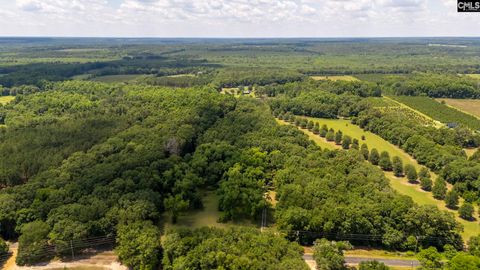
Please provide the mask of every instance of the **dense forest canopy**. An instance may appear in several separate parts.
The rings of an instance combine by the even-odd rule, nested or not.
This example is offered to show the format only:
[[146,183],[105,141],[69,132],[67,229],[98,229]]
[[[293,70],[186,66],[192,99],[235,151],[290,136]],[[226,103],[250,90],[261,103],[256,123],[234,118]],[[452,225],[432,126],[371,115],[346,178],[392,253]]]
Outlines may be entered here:
[[[13,39],[0,39],[0,257],[7,252],[2,239],[19,241],[17,264],[26,265],[68,255],[69,248],[77,252],[88,244],[88,239],[103,237],[116,240],[115,251],[122,263],[134,269],[256,269],[306,269],[299,244],[314,245],[314,250],[332,250],[332,256],[342,257],[342,249],[351,245],[373,245],[383,249],[427,253],[436,249],[444,252],[465,249],[467,239],[461,237],[464,229],[458,218],[475,222],[480,195],[480,151],[470,150],[480,147],[480,133],[469,120],[476,117],[453,109],[441,119],[422,114],[411,107],[422,103],[428,112],[446,106],[431,98],[480,99],[479,65],[480,41],[476,39],[387,39],[185,40],[113,41],[106,39]],[[163,224],[177,222],[185,212],[203,209],[205,190],[217,197],[218,222],[232,224],[243,221],[268,221],[274,225],[266,231],[235,225],[228,228],[185,228],[163,231]],[[422,166],[421,171],[384,151],[368,148],[365,141],[313,121],[306,116],[345,123],[375,134]],[[445,201],[449,212],[432,205],[417,204],[412,198],[398,193],[391,181],[390,172],[398,178],[407,177],[411,187],[420,180],[422,189]],[[428,46],[439,42],[456,42],[467,47]],[[339,150],[320,146],[310,139],[324,140]],[[315,254],[317,261],[328,263],[322,254]],[[329,240],[350,240],[349,244]]]

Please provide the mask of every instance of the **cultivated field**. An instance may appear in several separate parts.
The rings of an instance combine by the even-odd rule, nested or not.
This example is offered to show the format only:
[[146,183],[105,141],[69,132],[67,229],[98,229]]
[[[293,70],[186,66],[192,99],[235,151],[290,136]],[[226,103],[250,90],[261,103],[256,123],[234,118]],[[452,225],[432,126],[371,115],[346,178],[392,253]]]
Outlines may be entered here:
[[455,108],[466,113],[476,116],[478,118],[480,118],[480,100],[476,99],[449,99],[444,98],[440,99],[436,99],[441,102],[444,101],[447,105]]
[[0,96],[0,104],[4,105],[7,104],[15,99],[15,97],[13,96]]
[[477,118],[469,114],[464,113],[458,110],[440,103],[431,98],[427,97],[411,96],[393,96],[392,98],[430,117],[443,123],[456,123],[464,125],[469,127],[473,129],[480,129],[480,119]]
[[438,128],[445,126],[441,122],[422,112],[397,100],[397,97],[393,97],[383,96],[384,99],[388,101],[393,102],[397,105],[395,106],[390,106],[387,108],[391,108],[398,107],[407,111],[405,112],[410,111],[411,116],[412,115],[418,116],[414,118],[415,120],[420,121],[424,123],[430,122],[433,126],[435,126]]
[[347,75],[343,75],[341,76],[312,76],[311,78],[315,80],[324,80],[341,81],[356,81],[360,80],[355,77]]

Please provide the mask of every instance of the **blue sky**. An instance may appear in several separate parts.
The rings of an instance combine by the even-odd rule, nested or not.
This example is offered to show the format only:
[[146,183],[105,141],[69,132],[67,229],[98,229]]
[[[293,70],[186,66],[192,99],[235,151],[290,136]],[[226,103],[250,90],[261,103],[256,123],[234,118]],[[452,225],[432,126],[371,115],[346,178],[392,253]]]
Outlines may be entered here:
[[364,37],[387,36],[480,36],[480,13],[456,13],[456,0],[189,0],[0,0],[0,36],[109,36],[132,37]]

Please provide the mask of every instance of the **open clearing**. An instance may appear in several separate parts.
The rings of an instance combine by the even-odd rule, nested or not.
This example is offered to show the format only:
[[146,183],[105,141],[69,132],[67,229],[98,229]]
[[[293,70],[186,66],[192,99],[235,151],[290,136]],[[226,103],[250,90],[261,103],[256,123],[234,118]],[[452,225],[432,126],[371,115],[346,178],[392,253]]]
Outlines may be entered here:
[[[404,164],[412,164],[419,170],[422,166],[417,163],[418,162],[401,149],[389,143],[377,135],[362,129],[358,126],[351,124],[348,120],[342,119],[324,119],[305,117],[306,119],[318,122],[321,126],[325,124],[336,131],[341,130],[343,134],[359,140],[360,145],[365,142],[370,150],[375,147],[379,152],[384,151],[389,152],[391,157],[398,156],[402,159]],[[406,178],[398,178],[394,176],[392,172],[385,172],[385,176],[390,180],[391,187],[399,193],[411,197],[414,202],[420,205],[436,205],[439,209],[448,211],[454,214],[457,221],[465,227],[462,236],[466,242],[470,237],[480,234],[480,224],[475,221],[467,221],[460,218],[457,211],[446,208],[444,201],[436,200],[430,192],[423,191],[418,184],[410,184]],[[337,149],[341,149],[341,146],[337,145],[333,142],[328,142],[323,138],[305,129],[300,129],[321,147],[332,150]],[[281,124],[286,125],[291,123],[276,119]],[[437,176],[431,172],[433,181]],[[360,140],[362,135],[365,136],[365,141]]]
[[464,112],[474,116],[478,118],[480,118],[480,100],[478,99],[450,99],[443,98],[439,99],[436,99],[441,102],[444,101],[447,105]]
[[466,74],[466,76],[476,79],[480,79],[480,74]]
[[134,74],[130,75],[113,75],[101,76],[90,79],[92,81],[108,83],[117,83],[133,81],[139,78],[146,76],[147,75],[137,74]]
[[164,225],[164,231],[171,229],[182,227],[197,228],[206,227],[204,226],[211,227],[224,228],[232,226],[251,226],[258,227],[258,224],[253,223],[249,220],[223,223],[218,222],[221,213],[218,209],[218,195],[213,191],[205,191],[202,201],[204,207],[203,209],[187,211],[187,212],[179,216],[176,224],[172,224],[170,216],[167,214],[163,215],[166,221]]
[[15,97],[13,96],[0,96],[0,104],[4,105],[7,104],[15,99]]
[[359,79],[355,77],[347,75],[341,75],[337,76],[311,76],[312,79],[317,80],[324,80],[341,81],[359,81]]
[[195,75],[190,73],[186,73],[184,74],[180,74],[165,76],[168,77],[173,78],[188,77],[195,77]]

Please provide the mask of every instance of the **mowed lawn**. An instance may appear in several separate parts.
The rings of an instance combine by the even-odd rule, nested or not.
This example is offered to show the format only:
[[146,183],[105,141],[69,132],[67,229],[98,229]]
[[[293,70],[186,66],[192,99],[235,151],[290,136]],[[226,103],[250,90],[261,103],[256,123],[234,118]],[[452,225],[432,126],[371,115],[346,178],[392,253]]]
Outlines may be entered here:
[[[389,152],[391,157],[395,156],[399,156],[403,160],[404,164],[410,164],[414,165],[418,169],[422,168],[418,163],[405,152],[399,148],[389,143],[379,136],[371,132],[365,131],[358,126],[350,123],[350,120],[340,119],[321,119],[317,118],[305,117],[309,120],[319,123],[320,127],[325,123],[329,129],[332,128],[336,131],[340,130],[346,135],[358,140],[360,145],[366,143],[370,150],[376,148],[380,152],[385,151]],[[362,136],[365,136],[365,140],[362,140]]]
[[15,97],[13,96],[0,96],[0,104],[4,105],[7,104],[15,99]]
[[444,101],[446,105],[448,105],[466,113],[468,113],[478,118],[480,118],[480,99],[453,99],[442,98],[436,100],[440,102]]
[[[339,119],[324,119],[305,117],[310,120],[317,122],[321,125],[325,124],[336,131],[341,130],[343,134],[359,140],[360,145],[365,142],[370,150],[375,147],[379,152],[384,151],[389,152],[391,157],[398,156],[403,160],[404,164],[412,164],[419,170],[422,166],[417,163],[413,158],[401,149],[378,136],[378,135],[365,131],[358,126],[351,124],[349,120]],[[386,172],[385,175],[390,181],[391,187],[399,193],[411,197],[414,202],[420,205],[433,205],[438,207],[439,209],[448,211],[454,214],[456,220],[464,226],[464,230],[462,236],[466,242],[472,236],[480,234],[480,224],[476,221],[467,221],[460,218],[457,211],[446,208],[444,201],[436,200],[430,192],[423,191],[418,184],[409,184],[406,178],[398,178],[394,176],[392,172]],[[323,138],[305,129],[300,129],[321,147],[332,150],[342,148],[333,142],[328,142]],[[277,119],[278,123],[285,125],[290,123]],[[432,178],[436,180],[436,175],[432,172]],[[365,136],[365,141],[361,140],[362,135]]]
[[339,76],[312,76],[311,78],[315,80],[324,80],[341,81],[359,81],[359,79],[355,77],[347,75],[343,75]]

